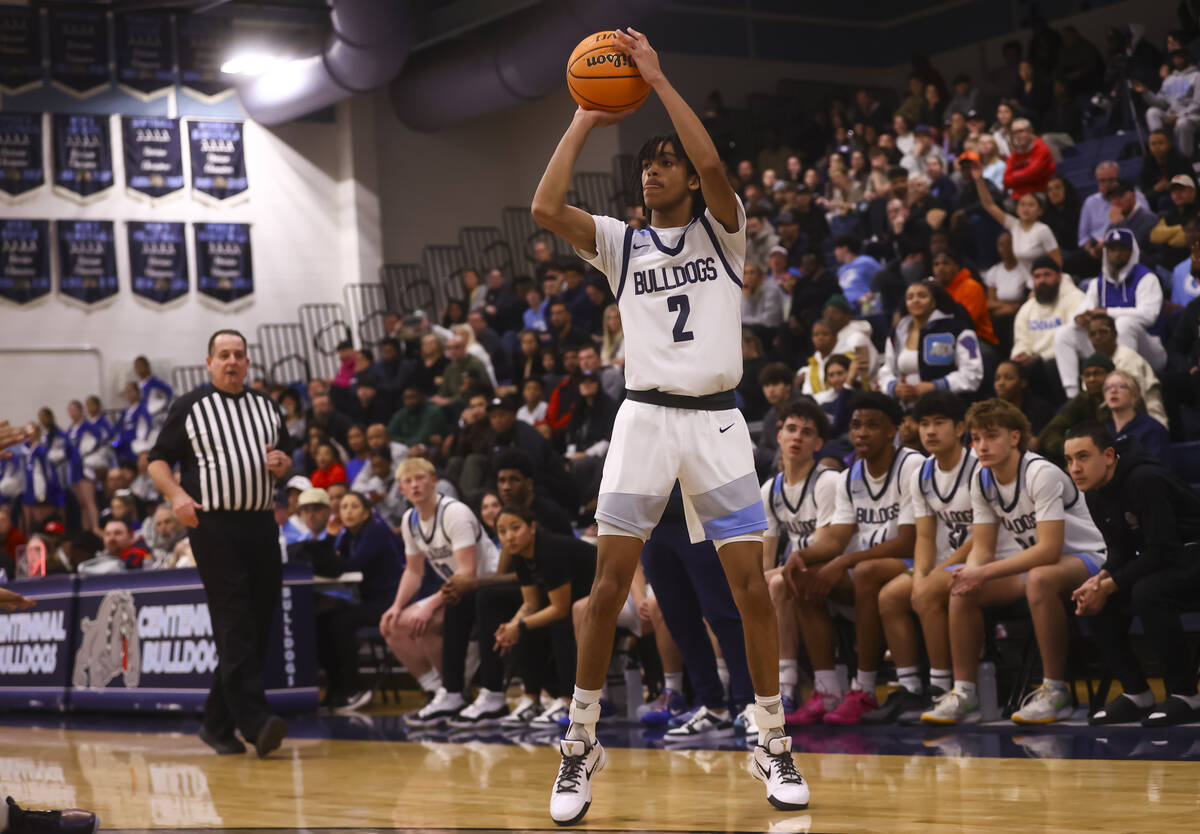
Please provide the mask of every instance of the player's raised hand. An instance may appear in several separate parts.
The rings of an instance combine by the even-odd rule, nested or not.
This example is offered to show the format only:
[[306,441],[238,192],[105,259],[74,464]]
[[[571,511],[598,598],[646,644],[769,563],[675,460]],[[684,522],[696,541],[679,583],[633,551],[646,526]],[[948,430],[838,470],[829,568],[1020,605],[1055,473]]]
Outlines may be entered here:
[[574,118],[576,122],[591,127],[604,127],[617,124],[634,111],[629,109],[613,112],[595,109],[590,110],[579,107],[576,111]]
[[663,79],[664,75],[656,52],[651,46],[646,36],[629,26],[626,31],[616,29],[617,47],[627,54],[632,60],[645,81],[652,86]]

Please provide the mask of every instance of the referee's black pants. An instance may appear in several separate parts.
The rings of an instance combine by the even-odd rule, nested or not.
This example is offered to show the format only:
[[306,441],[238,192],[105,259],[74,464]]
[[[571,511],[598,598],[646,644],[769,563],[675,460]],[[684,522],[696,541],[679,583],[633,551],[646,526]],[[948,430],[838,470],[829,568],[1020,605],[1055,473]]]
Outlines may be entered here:
[[278,528],[271,512],[233,511],[199,513],[199,525],[188,533],[206,594],[219,660],[204,710],[204,727],[219,738],[228,738],[238,729],[247,741],[254,742],[270,714],[265,692],[264,674],[270,626],[282,589],[282,562]]

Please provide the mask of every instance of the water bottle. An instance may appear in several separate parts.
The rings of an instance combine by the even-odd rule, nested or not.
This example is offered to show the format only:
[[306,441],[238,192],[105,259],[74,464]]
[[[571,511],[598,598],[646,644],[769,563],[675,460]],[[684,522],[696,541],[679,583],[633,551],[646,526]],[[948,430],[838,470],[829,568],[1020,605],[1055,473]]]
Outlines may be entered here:
[[978,671],[977,691],[980,701],[981,720],[985,722],[995,721],[1000,718],[1000,712],[998,704],[996,670],[994,663],[985,661],[979,664]]

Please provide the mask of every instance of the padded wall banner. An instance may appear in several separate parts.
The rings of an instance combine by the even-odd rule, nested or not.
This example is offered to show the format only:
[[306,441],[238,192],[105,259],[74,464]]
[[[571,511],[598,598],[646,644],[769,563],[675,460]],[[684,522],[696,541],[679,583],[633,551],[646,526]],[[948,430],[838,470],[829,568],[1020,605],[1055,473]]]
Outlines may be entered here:
[[41,25],[39,12],[35,9],[20,6],[0,5],[0,93],[15,95],[37,87],[43,82]]
[[186,295],[189,289],[186,252],[185,224],[181,222],[153,222],[129,221],[127,227],[132,291],[136,296],[161,305],[169,303]]
[[177,80],[174,64],[174,55],[170,15],[163,13],[137,14],[118,14],[115,23],[116,32],[115,43],[118,84],[129,94],[146,101],[168,93]]
[[227,304],[250,296],[254,290],[250,237],[250,228],[249,224],[194,223],[196,258],[196,286],[202,297]]
[[0,197],[12,199],[26,195],[45,184],[45,169],[43,149],[43,114],[0,113]]
[[158,199],[183,190],[184,180],[179,120],[166,118],[122,116],[122,124],[126,185],[129,192],[135,196]]
[[75,640],[78,578],[73,575],[56,575],[14,582],[6,587],[35,601],[36,607],[22,612],[0,612],[0,706],[60,710],[65,709],[73,662]]
[[234,90],[230,78],[219,69],[225,61],[232,31],[232,23],[227,20],[217,20],[191,15],[182,15],[177,18],[178,46],[178,60],[182,87],[192,96],[208,103],[213,103],[233,94]]
[[26,304],[49,294],[51,288],[50,263],[49,220],[0,219],[0,298],[18,304]]
[[51,9],[49,18],[50,68],[51,81],[56,87],[73,96],[83,98],[96,94],[110,85],[110,55],[108,29],[108,13],[102,9],[80,7],[76,8]]
[[59,265],[59,291],[66,298],[90,306],[115,298],[118,291],[118,282],[116,264],[114,227],[112,221],[89,221],[57,220]]
[[200,198],[223,202],[244,194],[249,186],[245,164],[242,123],[234,121],[199,121],[189,120],[187,124],[193,189]]
[[105,192],[113,185],[114,177],[110,130],[110,117],[106,115],[75,115],[55,113],[53,117],[54,152],[55,162],[54,181],[55,189],[66,196],[86,202],[106,196]]

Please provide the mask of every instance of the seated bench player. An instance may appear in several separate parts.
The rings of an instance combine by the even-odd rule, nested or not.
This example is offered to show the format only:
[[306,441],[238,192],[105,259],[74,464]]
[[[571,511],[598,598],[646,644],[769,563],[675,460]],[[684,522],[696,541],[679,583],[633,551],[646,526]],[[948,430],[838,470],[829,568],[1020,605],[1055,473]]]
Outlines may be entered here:
[[[919,397],[910,415],[918,422],[920,441],[930,455],[915,473],[910,488],[916,537],[912,571],[895,576],[880,592],[879,607],[886,641],[896,667],[899,685],[880,708],[863,716],[864,723],[873,724],[915,719],[932,706],[932,698],[950,690],[952,677],[947,602],[953,577],[952,567],[963,564],[970,549],[971,511],[970,480],[979,465],[974,451],[963,446],[966,407],[960,397],[948,391],[931,391]],[[918,635],[912,616],[914,610],[919,617],[930,666],[930,686],[926,690],[918,674],[919,650]]]
[[[840,479],[832,522],[808,549],[790,554],[783,570],[791,590],[797,595],[801,631],[813,667],[816,687],[810,700],[787,718],[789,724],[858,724],[865,714],[879,707],[874,692],[882,639],[878,602],[880,588],[911,567],[915,538],[910,487],[924,457],[908,448],[896,448],[894,440],[903,414],[897,401],[879,392],[861,392],[852,405],[849,437],[859,458]],[[834,630],[828,601],[854,606],[859,668],[851,691],[843,695],[834,670]]]
[[[1018,724],[1048,724],[1071,716],[1074,702],[1065,681],[1068,641],[1067,614],[1063,599],[1101,569],[1106,559],[1106,546],[1087,509],[1081,493],[1062,468],[1027,450],[1030,433],[1028,418],[1012,404],[995,398],[974,404],[967,412],[967,426],[981,466],[971,481],[973,523],[971,550],[965,566],[954,573],[949,602],[950,638],[954,670],[954,687],[921,716],[924,723],[947,724],[980,720],[980,703],[977,690],[978,660],[984,644],[984,607],[1009,605],[1025,598],[1030,609],[1044,674],[1042,685],[1028,695],[1011,719]],[[1000,533],[1008,530],[1015,544]]]
[[[432,697],[424,707],[404,719],[411,726],[432,726],[449,721],[455,726],[471,727],[498,720],[509,713],[502,684],[503,666],[494,658],[482,658],[478,675],[481,685],[477,698],[470,703],[464,698],[466,657],[476,618],[475,594],[481,579],[495,575],[500,553],[472,511],[464,503],[437,493],[435,468],[428,459],[412,457],[401,463],[395,476],[412,507],[404,515],[401,526],[407,562],[393,604],[383,615],[379,628],[392,650]],[[426,562],[443,584],[439,591],[411,605],[425,579]]]
[[[763,566],[778,620],[780,646],[779,667],[781,694],[786,712],[791,713],[796,709],[795,694],[798,677],[799,622],[797,616],[797,600],[791,597],[783,573],[783,564],[792,553],[803,553],[814,541],[819,529],[827,527],[832,519],[841,475],[836,469],[816,463],[815,455],[829,437],[829,422],[823,409],[811,400],[806,398],[796,402],[786,402],[778,405],[776,443],[783,471],[763,483],[762,492],[768,525],[763,544]],[[747,735],[758,734],[751,721],[746,722]],[[786,537],[787,551],[780,552],[780,537]]]
[[[1200,722],[1200,696],[1196,690],[1196,676],[1180,616],[1200,602],[1200,495],[1129,439],[1114,441],[1105,425],[1092,421],[1073,427],[1065,445],[1068,475],[1085,494],[1088,508],[1109,549],[1104,568],[1072,593],[1077,615],[1085,617],[1105,666],[1120,681],[1123,692],[1089,717],[1089,724],[1102,725],[1139,721],[1148,728]],[[1133,616],[1140,618],[1147,643],[1161,660],[1166,699],[1158,705],[1130,643],[1129,630]]]

